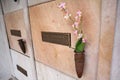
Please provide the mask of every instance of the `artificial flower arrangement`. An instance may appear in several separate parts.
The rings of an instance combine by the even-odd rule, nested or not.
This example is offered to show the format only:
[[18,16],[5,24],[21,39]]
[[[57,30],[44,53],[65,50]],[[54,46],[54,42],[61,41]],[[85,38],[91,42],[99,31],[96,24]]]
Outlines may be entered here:
[[73,22],[71,23],[73,23],[72,26],[74,30],[73,34],[74,33],[75,36],[76,34],[78,41],[76,43],[74,52],[79,53],[85,52],[84,51],[86,40],[84,37],[84,34],[82,28],[82,12],[80,10],[76,12],[76,15],[73,19],[72,15],[71,15],[66,7],[66,3],[65,2],[61,2],[63,3],[60,3],[58,7],[65,13],[64,19],[65,17],[66,20],[69,19]]
[[58,7],[62,10],[65,14],[64,18],[67,20],[68,19],[72,21],[72,25],[74,32],[73,32],[76,37],[77,35],[77,39],[78,39],[75,46],[74,50],[75,54],[74,56],[75,60],[75,64],[77,75],[79,78],[82,77],[84,65],[85,56],[84,53],[85,49],[84,51],[86,40],[84,37],[84,34],[82,28],[82,12],[80,10],[76,12],[76,15],[73,19],[72,15],[71,15],[66,7],[66,3],[65,2],[61,2],[63,3],[60,3]]

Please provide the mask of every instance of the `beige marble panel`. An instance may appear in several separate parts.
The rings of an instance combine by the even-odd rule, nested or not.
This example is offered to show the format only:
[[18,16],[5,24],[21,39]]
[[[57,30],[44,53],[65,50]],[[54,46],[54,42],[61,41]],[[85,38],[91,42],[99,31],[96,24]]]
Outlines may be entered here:
[[[6,14],[5,15],[5,19],[6,27],[8,35],[10,45],[10,49],[11,47],[12,49],[17,51],[23,53],[22,50],[21,50],[17,40],[21,39],[25,40],[26,44],[25,43],[26,48],[26,52],[27,51],[25,55],[28,55],[28,53],[31,53],[30,46],[31,46],[30,43],[29,37],[27,32],[28,32],[26,27],[28,27],[25,23],[24,14],[24,10],[22,9],[20,10]],[[21,32],[21,36],[23,37],[19,37],[11,35],[10,29],[11,30],[20,30]]]
[[[35,59],[40,62],[54,68],[67,74],[73,77],[76,77],[75,67],[74,58],[74,50],[70,48],[65,46],[48,43],[42,42],[41,37],[41,31],[61,32],[68,32],[72,34],[72,45],[73,47],[77,38],[73,35],[73,30],[71,26],[72,25],[69,21],[65,21],[63,17],[64,15],[57,6],[59,3],[64,1],[65,0],[57,0],[52,2],[51,2],[35,6],[29,8],[30,18],[31,28],[32,32],[33,42],[35,54]],[[74,16],[77,10],[78,12],[79,8],[83,13],[83,26],[86,38],[87,38],[87,42],[85,50],[85,67],[83,75],[84,76],[80,79],[83,80],[96,80],[97,63],[98,53],[99,36],[100,26],[100,9],[101,1],[99,0],[67,0],[64,2],[67,2],[67,6],[70,12],[71,12]]]
[[102,0],[102,7],[101,22],[101,28],[100,43],[99,56],[98,71],[98,75],[97,79],[100,80],[110,80],[110,76],[111,64],[112,54],[113,50],[114,34],[115,25],[116,11],[116,6],[117,0]]

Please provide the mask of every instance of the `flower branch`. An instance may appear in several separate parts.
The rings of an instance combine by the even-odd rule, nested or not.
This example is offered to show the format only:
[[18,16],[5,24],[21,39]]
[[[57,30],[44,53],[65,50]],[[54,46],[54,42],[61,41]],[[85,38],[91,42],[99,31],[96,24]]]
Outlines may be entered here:
[[[86,40],[84,37],[83,31],[82,28],[82,12],[80,10],[76,12],[76,16],[74,17],[73,18],[71,12],[70,14],[67,8],[66,9],[66,4],[67,3],[63,2],[61,3],[60,3],[58,7],[65,13],[64,19],[65,18],[67,21],[68,19],[72,21],[72,26],[74,30],[74,32],[73,33],[77,36],[78,40],[76,44],[76,46],[75,51],[80,52],[84,51],[85,44]],[[78,46],[78,44],[79,44],[79,45]]]

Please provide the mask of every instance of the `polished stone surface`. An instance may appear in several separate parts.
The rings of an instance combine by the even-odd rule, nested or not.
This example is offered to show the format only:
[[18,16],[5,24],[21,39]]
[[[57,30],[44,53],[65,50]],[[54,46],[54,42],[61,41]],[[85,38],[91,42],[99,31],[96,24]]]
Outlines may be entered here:
[[112,62],[111,76],[111,79],[109,80],[120,80],[120,0],[118,0],[117,13],[116,25],[115,32],[114,45],[113,51]]

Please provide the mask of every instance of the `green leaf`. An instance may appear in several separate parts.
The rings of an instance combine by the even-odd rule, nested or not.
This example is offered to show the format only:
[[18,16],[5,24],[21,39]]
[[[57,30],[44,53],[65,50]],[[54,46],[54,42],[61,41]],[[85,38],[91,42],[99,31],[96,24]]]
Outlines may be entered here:
[[80,44],[82,43],[82,38],[80,38],[77,42],[75,46],[76,47]]
[[77,42],[75,48],[75,52],[79,53],[84,51],[85,45],[86,44],[82,42],[82,38],[80,38]]

